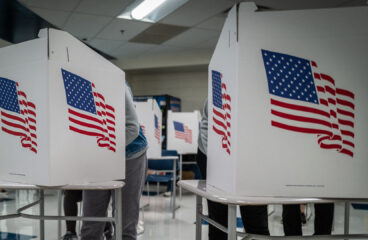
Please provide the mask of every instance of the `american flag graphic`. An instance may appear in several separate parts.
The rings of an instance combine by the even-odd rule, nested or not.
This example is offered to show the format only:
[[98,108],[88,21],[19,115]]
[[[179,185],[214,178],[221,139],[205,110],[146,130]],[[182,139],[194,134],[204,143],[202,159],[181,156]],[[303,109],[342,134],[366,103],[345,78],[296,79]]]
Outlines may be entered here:
[[22,147],[27,148],[33,152],[37,154],[36,116],[36,107],[34,103],[28,100],[25,92],[21,91],[17,82],[4,78],[0,78],[0,100],[1,122],[1,127],[2,131],[6,133],[20,138],[20,140]]
[[161,138],[160,140],[161,134],[160,127],[157,115],[154,115],[154,126],[155,130],[154,131],[154,135],[158,142],[159,144],[160,142]]
[[213,120],[214,123],[212,128],[216,134],[221,135],[221,142],[222,148],[226,150],[226,151],[230,156],[230,150],[231,146],[230,142],[231,132],[230,133],[231,127],[230,121],[231,119],[231,98],[227,91],[227,86],[223,81],[223,77],[221,73],[217,71],[212,70],[212,86]]
[[271,125],[275,127],[290,131],[308,134],[313,134],[317,136],[317,142],[322,149],[332,149],[352,157],[354,156],[354,107],[354,94],[350,91],[336,87],[334,79],[330,76],[320,72],[317,63],[313,61],[280,53],[262,50],[262,54],[267,77],[268,81],[269,91],[271,95],[271,114],[272,116]]
[[69,106],[68,110],[69,124],[69,129],[74,132],[89,136],[96,137],[98,147],[106,148],[114,152],[116,151],[115,120],[115,112],[114,108],[106,103],[103,95],[96,91],[94,84],[87,80],[77,75],[62,69],[62,73],[66,94],[66,101]]
[[186,143],[192,144],[192,130],[190,129],[184,124],[180,122],[174,121],[173,124],[174,124],[175,136],[175,137],[179,139],[183,139]]
[[144,125],[140,125],[141,128],[144,135],[146,136],[146,130]]

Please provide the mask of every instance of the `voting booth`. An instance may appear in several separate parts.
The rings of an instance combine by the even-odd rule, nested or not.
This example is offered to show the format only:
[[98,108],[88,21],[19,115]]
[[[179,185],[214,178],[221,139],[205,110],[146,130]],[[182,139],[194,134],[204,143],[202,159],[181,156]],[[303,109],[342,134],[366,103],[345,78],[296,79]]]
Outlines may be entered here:
[[0,125],[0,181],[10,181],[49,186],[124,179],[125,173],[125,76],[123,71],[99,55],[84,44],[66,32],[53,29],[42,29],[39,34],[39,38],[0,49]]
[[368,44],[368,7],[360,7],[308,10],[282,11],[258,11],[254,3],[241,3],[230,11],[210,63],[209,72],[208,112],[209,116],[208,149],[208,183],[230,193],[247,196],[317,197],[368,198],[368,147],[368,129],[365,125],[368,121]]
[[197,111],[191,112],[176,112],[168,111],[167,124],[167,150],[176,150],[180,154],[196,154],[198,147],[198,142],[199,126],[201,118],[200,112],[196,110]]
[[162,142],[161,140],[162,118],[162,114],[156,100],[152,99],[147,99],[147,101],[139,101],[135,102],[136,111],[138,116],[139,123],[147,140],[149,147],[147,151],[147,158],[154,158],[161,157]]

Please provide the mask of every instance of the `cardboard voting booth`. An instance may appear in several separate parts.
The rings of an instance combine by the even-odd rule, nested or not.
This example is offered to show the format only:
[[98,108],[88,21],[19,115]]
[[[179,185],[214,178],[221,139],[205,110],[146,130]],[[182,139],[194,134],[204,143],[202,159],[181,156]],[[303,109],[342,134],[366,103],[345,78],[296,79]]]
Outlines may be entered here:
[[168,111],[167,124],[167,150],[176,150],[180,154],[197,154],[198,142],[199,126],[201,118],[200,112],[196,110],[197,111],[191,112],[176,112]]
[[150,158],[161,157],[162,141],[161,142],[162,119],[162,114],[156,100],[152,99],[148,99],[147,101],[143,101],[135,102],[136,111],[139,119],[139,123],[148,142],[149,147],[147,151],[147,157]]
[[62,31],[51,29],[44,29],[40,31],[39,38],[0,49],[0,129],[0,180],[50,186],[89,182],[104,181],[116,179],[124,179],[125,173],[125,76],[124,72],[69,34]]
[[209,66],[209,77],[208,108],[209,118],[208,151],[208,183],[227,192],[249,196],[343,197],[368,198],[368,129],[366,125],[368,118],[368,67],[368,29],[365,25],[368,21],[368,7],[360,7],[289,11],[258,11],[254,3],[241,3],[230,11]]

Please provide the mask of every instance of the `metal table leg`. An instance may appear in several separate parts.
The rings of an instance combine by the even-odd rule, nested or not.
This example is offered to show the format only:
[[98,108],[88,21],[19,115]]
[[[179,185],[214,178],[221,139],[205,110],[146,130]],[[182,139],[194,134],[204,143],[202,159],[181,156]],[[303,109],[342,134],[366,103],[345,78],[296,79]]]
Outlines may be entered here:
[[173,166],[174,171],[173,172],[173,182],[172,180],[173,188],[173,199],[172,214],[172,218],[175,219],[176,203],[176,177],[177,179],[176,172],[176,160],[172,160],[174,161]]
[[203,211],[202,198],[201,196],[197,195],[196,198],[196,240],[201,240],[202,232],[202,220],[201,215]]
[[[62,211],[61,213],[62,205],[62,190],[57,190],[58,194],[58,216],[62,216]],[[61,220],[58,220],[58,227],[57,236],[58,238],[56,239],[61,239],[61,229],[62,227]]]
[[114,215],[115,221],[115,239],[118,240],[122,240],[122,192],[121,188],[117,188],[119,189],[115,189],[115,195],[114,193],[115,203],[115,207],[114,211],[115,211]]
[[228,240],[235,240],[237,239],[236,226],[236,205],[230,205],[229,203],[228,208]]
[[[44,191],[45,190],[41,189],[39,191],[39,196],[40,200],[39,207],[40,216],[43,217],[44,217]],[[40,240],[44,240],[45,239],[45,235],[44,220],[42,219],[40,219]]]
[[[344,223],[344,235],[348,235],[349,233],[350,217],[350,202],[345,202],[345,206]],[[349,239],[344,239],[347,240]]]
[[[182,176],[183,170],[182,172],[183,164],[182,154],[180,154],[180,160],[179,167],[180,175],[179,177],[180,181],[182,180]],[[182,188],[183,187],[179,186],[179,198],[181,202],[182,196]]]

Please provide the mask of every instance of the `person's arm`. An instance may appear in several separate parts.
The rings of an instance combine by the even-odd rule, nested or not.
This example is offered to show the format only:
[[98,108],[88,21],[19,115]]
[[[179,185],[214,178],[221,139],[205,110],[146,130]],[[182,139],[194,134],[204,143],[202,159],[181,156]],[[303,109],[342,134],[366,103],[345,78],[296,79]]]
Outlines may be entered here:
[[207,151],[208,133],[208,105],[206,100],[203,110],[203,115],[201,120],[200,129],[200,134],[201,140],[206,151]]
[[134,106],[133,102],[133,98],[129,89],[127,85],[125,91],[125,112],[126,116],[125,123],[126,145],[130,144],[133,140],[137,138],[139,134],[139,126],[138,119]]

